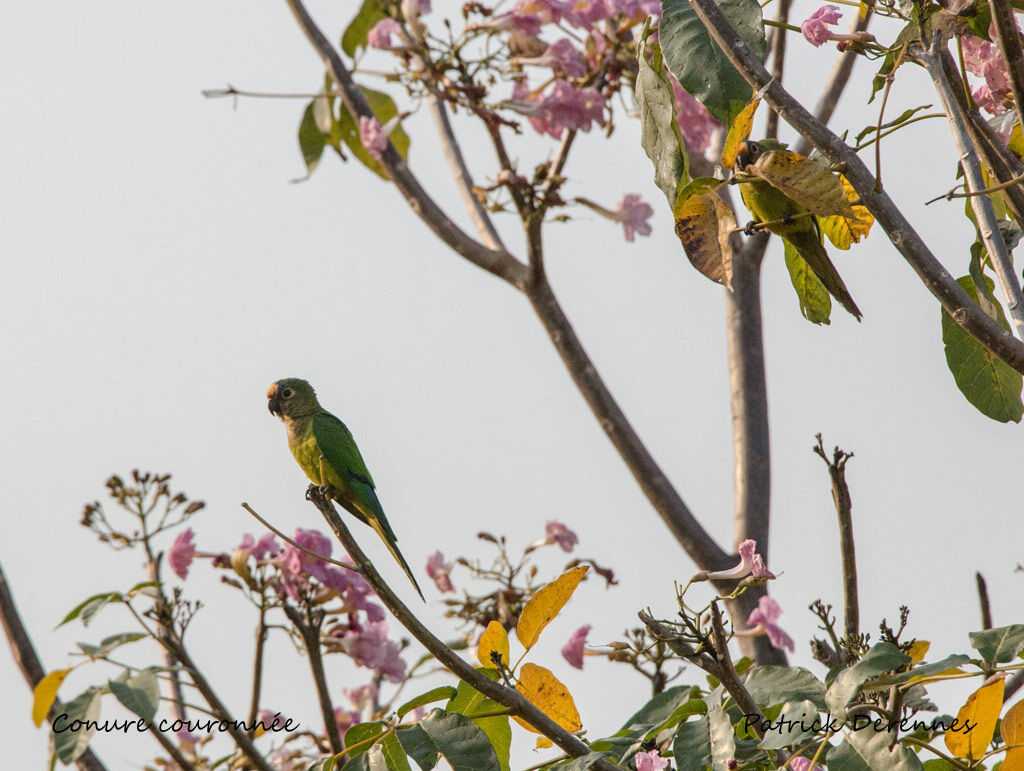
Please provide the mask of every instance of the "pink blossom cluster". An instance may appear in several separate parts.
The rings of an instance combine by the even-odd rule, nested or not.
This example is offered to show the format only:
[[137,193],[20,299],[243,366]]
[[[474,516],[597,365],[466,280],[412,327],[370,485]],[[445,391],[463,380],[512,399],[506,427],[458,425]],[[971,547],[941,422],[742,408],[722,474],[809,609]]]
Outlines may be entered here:
[[837,24],[842,17],[838,7],[833,5],[824,5],[819,8],[800,25],[803,36],[815,47],[819,47],[832,38],[833,34],[828,25]]
[[971,35],[965,35],[962,39],[962,46],[965,67],[971,73],[984,79],[984,84],[973,90],[973,97],[978,106],[994,115],[1004,113],[1007,108],[1007,98],[1011,93],[1011,86],[1006,63],[996,44]]
[[542,24],[557,24],[564,20],[574,26],[584,29],[591,29],[597,22],[620,15],[630,19],[649,16],[661,17],[661,4],[659,0],[517,0],[513,10],[515,14],[536,16]]
[[559,139],[565,129],[589,131],[594,123],[605,125],[605,99],[597,89],[592,87],[577,88],[567,81],[560,79],[556,80],[545,94],[530,92],[526,77],[516,82],[513,89],[512,100],[507,106],[527,116],[532,127],[539,133]]
[[688,153],[706,154],[717,134],[723,131],[723,125],[711,115],[704,105],[683,88],[672,74],[668,73],[674,94],[674,105],[678,124],[682,133]]
[[337,641],[341,650],[351,657],[356,664],[378,672],[391,682],[401,682],[406,673],[406,662],[401,658],[399,645],[388,637],[388,624],[382,620],[361,622],[355,615],[351,615],[347,626],[334,628],[328,635]]

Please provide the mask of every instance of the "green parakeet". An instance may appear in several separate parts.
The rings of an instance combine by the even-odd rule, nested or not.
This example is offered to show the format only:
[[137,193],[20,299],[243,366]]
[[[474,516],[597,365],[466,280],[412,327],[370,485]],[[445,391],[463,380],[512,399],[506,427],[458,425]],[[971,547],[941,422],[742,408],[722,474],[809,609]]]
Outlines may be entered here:
[[268,407],[271,413],[279,417],[286,425],[289,448],[300,466],[314,484],[327,486],[329,495],[351,514],[374,529],[406,573],[422,599],[423,595],[406,561],[397,547],[397,539],[387,519],[375,491],[375,485],[350,431],[342,421],[322,408],[311,385],[307,381],[296,378],[286,378],[273,383],[267,391]]
[[[807,215],[808,210],[762,178],[739,183],[740,193],[745,205],[759,222],[786,221],[766,226],[769,231],[782,237],[794,247],[827,290],[842,306],[859,320],[862,315],[823,246],[820,231],[816,217]],[[741,173],[748,166],[754,164],[766,149],[753,142],[747,141],[740,145],[735,168]]]

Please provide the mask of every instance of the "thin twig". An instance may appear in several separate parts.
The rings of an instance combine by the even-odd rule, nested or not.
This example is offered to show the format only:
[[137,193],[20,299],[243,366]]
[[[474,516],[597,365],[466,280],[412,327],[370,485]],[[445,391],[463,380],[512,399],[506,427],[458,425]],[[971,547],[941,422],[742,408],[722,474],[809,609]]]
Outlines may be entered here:
[[[792,0],[779,0],[775,20],[779,27],[773,31],[771,52],[772,68],[772,74],[775,79],[781,82],[784,74],[787,32],[787,27]],[[778,135],[778,114],[771,110],[767,115],[765,134],[767,138],[776,139]]]
[[965,187],[964,183],[956,185],[946,193],[930,200],[925,203],[925,206],[940,200],[945,200],[949,201],[955,198],[968,198],[976,196],[985,195],[1000,191],[1019,184],[1024,181],[1024,175],[1020,175],[1003,183],[998,184],[984,189],[960,193],[955,191]]
[[318,560],[358,573],[360,572],[358,567],[341,561],[335,560],[327,556],[311,550],[299,544],[294,540],[285,535],[261,516],[248,504],[244,502],[240,505],[249,513],[272,532],[293,547]]
[[982,629],[987,630],[992,629],[992,619],[990,601],[986,582],[983,576],[980,572],[976,572],[976,583],[979,599],[981,614]]
[[886,193],[875,189],[876,180],[852,149],[812,115],[780,84],[774,81],[722,13],[714,0],[689,0],[703,24],[733,65],[755,90],[765,89],[765,99],[785,120],[810,141],[828,160],[844,168],[844,174],[897,249],[952,318],[987,349],[1020,372],[1024,372],[1024,343],[1016,339],[977,305],[937,259]]
[[[566,752],[575,757],[590,754],[590,748],[574,735],[565,730],[515,690],[504,686],[484,676],[429,631],[399,598],[382,578],[353,537],[330,501],[324,497],[315,485],[307,489],[307,497],[321,513],[346,550],[361,569],[364,577],[393,616],[414,637],[444,666],[462,680],[485,696],[506,707],[514,714],[526,721]],[[620,767],[603,757],[590,767],[606,771],[615,771]]]
[[256,640],[253,669],[253,678],[251,691],[249,715],[250,735],[255,735],[255,725],[259,711],[263,673],[263,660],[267,636],[266,615],[267,610],[265,594],[260,597],[260,613],[256,630]]
[[[977,154],[969,136],[967,119],[961,109],[945,70],[939,50],[939,38],[937,37],[929,49],[916,55],[931,77],[946,111],[954,141],[960,155],[960,161],[969,190],[975,191],[985,189],[984,175]],[[980,236],[993,266],[1001,289],[1007,302],[1009,312],[1019,337],[1024,337],[1024,295],[1014,272],[1012,260],[998,227],[992,202],[989,196],[975,196],[970,199]]]
[[844,600],[844,637],[847,642],[857,639],[859,635],[859,613],[858,586],[852,518],[852,501],[848,485],[845,478],[845,466],[853,454],[834,448],[831,461],[825,452],[820,432],[816,437],[817,442],[812,450],[822,458],[828,467],[831,482],[833,499],[837,514],[843,572]]
[[304,619],[298,609],[286,603],[282,606],[286,615],[298,631],[303,641],[309,662],[328,739],[333,754],[341,753],[345,748],[342,742],[327,684],[320,644],[320,632],[322,617],[318,619],[313,615],[316,611],[307,612],[308,618]]
[[[0,622],[7,638],[13,660],[29,687],[33,691],[46,673],[15,604],[12,591],[2,567],[0,564]],[[75,761],[76,766],[83,771],[106,771],[106,767],[89,747]],[[64,713],[64,704],[56,698],[53,705],[47,715],[47,719],[51,724],[57,716]]]
[[[439,238],[452,249],[477,266],[521,288],[526,280],[527,267],[505,249],[491,249],[472,238],[447,216],[422,186],[390,141],[380,158],[380,163],[410,206]],[[301,0],[284,0],[307,38],[322,60],[340,89],[340,96],[353,118],[374,116],[363,94],[355,84],[341,57],[328,39],[312,19]]]

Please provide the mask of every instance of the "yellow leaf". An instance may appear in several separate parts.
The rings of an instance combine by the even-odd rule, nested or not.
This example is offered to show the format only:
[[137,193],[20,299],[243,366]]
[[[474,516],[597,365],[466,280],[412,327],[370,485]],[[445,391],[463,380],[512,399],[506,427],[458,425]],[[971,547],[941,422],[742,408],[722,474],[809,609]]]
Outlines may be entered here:
[[[566,731],[575,732],[583,727],[574,702],[566,687],[546,668],[527,662],[521,668],[516,689],[529,701]],[[515,720],[530,732],[539,733],[533,726],[514,715]]]
[[706,194],[693,194],[675,208],[675,230],[691,263],[700,272],[708,278],[731,289],[731,248],[729,244],[729,234],[737,225],[733,211],[720,197],[716,190]]
[[945,745],[952,754],[973,761],[981,758],[992,739],[1003,701],[1004,681],[1001,677],[996,681],[983,686],[971,695],[960,710],[952,727],[945,734]]
[[1024,771],[1024,701],[1017,701],[1006,713],[1002,721],[1000,731],[1008,750],[1001,766],[1001,771]]
[[536,740],[535,750],[550,748],[554,744],[551,740],[544,736],[538,736]]
[[507,634],[503,626],[497,620],[492,620],[482,634],[478,644],[477,656],[481,665],[485,667],[497,667],[499,660],[501,665],[507,668],[509,664],[509,642]]
[[760,102],[760,98],[754,98],[746,105],[736,118],[729,130],[724,143],[721,158],[723,166],[728,169],[732,169],[735,163],[740,144],[749,138],[755,113]]
[[517,637],[526,649],[531,648],[536,642],[541,632],[553,618],[554,619],[570,598],[590,566],[581,565],[565,573],[546,586],[542,587],[526,604],[520,616],[517,626]]
[[859,200],[859,196],[845,177],[840,175],[842,187],[855,215],[855,218],[839,215],[820,217],[819,222],[821,229],[838,249],[849,249],[853,243],[858,243],[862,237],[866,236],[874,222],[874,218],[865,206],[854,202]]
[[71,670],[71,668],[50,672],[34,687],[34,696],[32,712],[32,718],[37,728],[41,726],[56,698],[59,687]]
[[839,177],[815,161],[788,150],[774,150],[761,155],[755,163],[747,166],[744,171],[764,180],[819,217],[838,215],[856,220],[857,216],[850,203]]
[[930,642],[927,641],[917,640],[912,645],[908,653],[913,663],[917,663],[922,661],[927,652],[930,647]]

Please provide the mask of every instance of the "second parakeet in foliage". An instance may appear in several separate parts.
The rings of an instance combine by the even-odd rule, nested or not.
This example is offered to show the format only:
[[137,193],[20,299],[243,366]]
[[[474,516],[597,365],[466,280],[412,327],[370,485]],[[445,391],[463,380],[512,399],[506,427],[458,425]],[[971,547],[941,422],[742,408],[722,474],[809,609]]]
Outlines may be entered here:
[[[749,181],[739,182],[739,190],[744,203],[758,221],[766,223],[783,220],[766,226],[769,231],[780,236],[792,245],[831,295],[849,312],[859,320],[862,315],[823,246],[821,234],[816,218],[808,213],[808,209],[795,201],[765,180],[752,177]],[[739,173],[756,163],[763,153],[773,149],[747,140],[740,145],[736,160],[735,168]]]
[[327,485],[329,495],[351,514],[374,529],[406,573],[422,599],[423,595],[406,561],[397,547],[397,539],[387,519],[375,491],[375,485],[350,431],[341,420],[322,408],[311,385],[303,379],[289,378],[276,381],[267,391],[268,407],[271,413],[279,417],[286,425],[289,448],[308,478],[316,485]]

